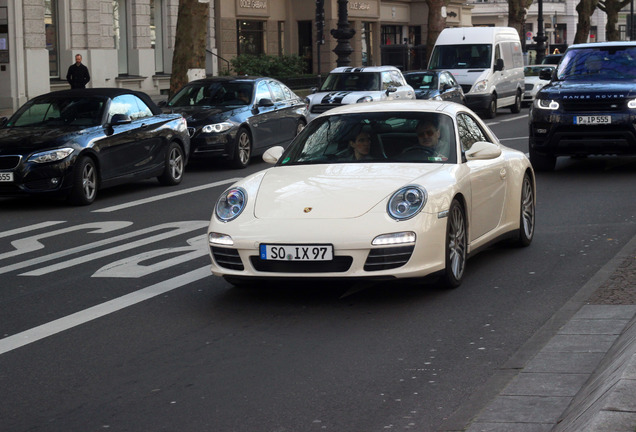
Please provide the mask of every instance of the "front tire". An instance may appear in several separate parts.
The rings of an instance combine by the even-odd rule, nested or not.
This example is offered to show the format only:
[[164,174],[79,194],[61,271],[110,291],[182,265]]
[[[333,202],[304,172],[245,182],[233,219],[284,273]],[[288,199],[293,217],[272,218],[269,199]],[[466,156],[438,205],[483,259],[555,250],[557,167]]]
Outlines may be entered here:
[[492,119],[496,117],[497,109],[497,100],[496,95],[493,94],[489,103],[489,105],[484,114],[484,118],[488,119]]
[[523,180],[522,187],[520,205],[520,218],[519,235],[516,241],[516,246],[525,247],[530,245],[533,239],[535,224],[535,214],[536,210],[535,205],[535,198],[533,182],[528,174],[526,173]]
[[235,143],[233,159],[232,160],[232,166],[235,168],[242,169],[248,166],[251,155],[252,147],[252,140],[249,132],[246,128],[242,127],[238,131]]
[[462,205],[456,199],[452,201],[449,211],[446,232],[445,259],[445,268],[442,277],[442,284],[448,288],[455,288],[459,286],[463,279],[467,256],[467,241],[466,218]]
[[161,185],[172,186],[179,184],[182,180],[185,166],[185,159],[183,150],[179,144],[173,141],[168,147],[165,162],[164,173],[157,178]]
[[77,161],[74,170],[71,192],[69,196],[69,201],[71,204],[80,206],[89,205],[95,200],[96,196],[98,181],[97,169],[94,160],[87,156],[81,156]]

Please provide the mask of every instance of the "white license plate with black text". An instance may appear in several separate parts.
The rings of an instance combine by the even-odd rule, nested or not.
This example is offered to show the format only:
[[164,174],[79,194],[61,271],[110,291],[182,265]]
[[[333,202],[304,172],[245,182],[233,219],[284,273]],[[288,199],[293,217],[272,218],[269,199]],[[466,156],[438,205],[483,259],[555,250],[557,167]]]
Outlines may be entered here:
[[329,261],[333,260],[333,245],[275,245],[261,244],[259,250],[261,260],[295,261]]
[[14,180],[13,173],[11,172],[6,173],[6,172],[4,173],[0,173],[0,182],[13,182]]
[[574,124],[581,125],[588,125],[607,124],[611,124],[611,116],[602,115],[604,116],[575,116],[574,120]]

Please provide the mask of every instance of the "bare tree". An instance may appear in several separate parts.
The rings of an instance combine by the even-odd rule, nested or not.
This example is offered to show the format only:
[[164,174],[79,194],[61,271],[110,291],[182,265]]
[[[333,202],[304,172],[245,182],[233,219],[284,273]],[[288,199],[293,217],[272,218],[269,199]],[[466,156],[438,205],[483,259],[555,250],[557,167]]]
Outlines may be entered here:
[[442,16],[442,7],[447,6],[449,0],[426,0],[426,4],[428,5],[428,28],[426,45],[427,63],[430,59],[436,40],[441,32],[446,26],[446,18]]
[[522,41],[525,39],[524,28],[525,22],[526,10],[530,7],[534,0],[508,0],[509,9],[508,14],[508,26],[516,29]]
[[580,0],[580,1],[576,8],[578,15],[578,19],[575,36],[573,42],[574,44],[587,42],[591,26],[591,17],[599,2],[599,0]]
[[179,0],[178,14],[177,21],[175,43],[172,65],[172,70],[170,84],[170,96],[174,95],[180,88],[187,84],[188,80],[187,74],[189,69],[205,69],[206,49],[207,34],[209,11],[209,2],[201,2],[198,0]]
[[630,4],[631,0],[600,0],[597,7],[602,11],[606,13],[607,17],[606,28],[606,41],[615,41],[620,40],[620,35],[616,26],[618,19],[618,14],[621,9]]

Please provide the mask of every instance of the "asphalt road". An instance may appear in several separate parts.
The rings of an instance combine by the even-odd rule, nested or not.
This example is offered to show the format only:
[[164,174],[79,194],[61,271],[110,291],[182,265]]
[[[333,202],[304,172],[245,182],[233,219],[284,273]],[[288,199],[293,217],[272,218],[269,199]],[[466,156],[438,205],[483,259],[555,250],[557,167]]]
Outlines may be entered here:
[[[227,170],[220,163],[190,165],[182,185],[166,189],[151,180],[101,192],[93,206],[73,208],[55,201],[0,199],[0,390],[0,429],[4,431],[323,431],[443,430],[447,418],[476,408],[468,399],[581,287],[636,234],[636,202],[633,198],[636,158],[559,159],[556,172],[537,174],[537,226],[535,240],[529,248],[493,247],[469,260],[464,285],[453,291],[440,290],[434,283],[396,283],[354,287],[327,283],[271,285],[248,290],[235,289],[209,273],[204,233],[216,198],[231,180],[268,166],[258,160],[245,171]],[[527,151],[527,118],[502,111],[490,124],[505,145]]]

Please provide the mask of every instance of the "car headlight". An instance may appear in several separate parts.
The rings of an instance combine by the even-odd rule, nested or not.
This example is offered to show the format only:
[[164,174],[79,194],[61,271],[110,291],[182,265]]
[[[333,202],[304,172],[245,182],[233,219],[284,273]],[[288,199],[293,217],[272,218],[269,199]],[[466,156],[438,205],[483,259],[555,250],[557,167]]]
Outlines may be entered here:
[[534,103],[536,107],[540,109],[551,110],[555,110],[559,109],[560,106],[558,102],[553,100],[545,99],[535,99]]
[[233,220],[240,215],[244,209],[247,202],[247,195],[244,189],[240,188],[230,188],[223,193],[218,200],[215,207],[215,213],[218,219],[225,223]]
[[59,161],[64,159],[70,155],[73,151],[73,148],[63,148],[59,149],[52,150],[36,153],[29,157],[28,161],[38,163],[47,163]]
[[427,200],[427,193],[425,189],[416,185],[410,185],[402,188],[393,194],[388,203],[387,210],[388,214],[394,219],[399,220],[406,220],[415,216],[424,206]]
[[488,81],[486,80],[482,80],[475,83],[472,89],[475,92],[483,92],[487,91],[488,85]]
[[373,101],[373,98],[370,96],[365,96],[361,98],[359,98],[356,102],[356,103],[371,102]]
[[632,109],[636,109],[636,99],[633,99],[627,102],[629,103],[627,104],[628,108]]
[[226,131],[232,128],[233,124],[229,122],[223,122],[221,123],[214,124],[208,125],[206,125],[200,130],[204,133],[218,133]]

